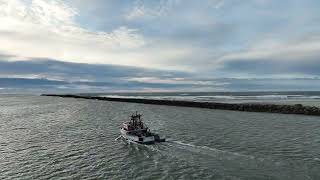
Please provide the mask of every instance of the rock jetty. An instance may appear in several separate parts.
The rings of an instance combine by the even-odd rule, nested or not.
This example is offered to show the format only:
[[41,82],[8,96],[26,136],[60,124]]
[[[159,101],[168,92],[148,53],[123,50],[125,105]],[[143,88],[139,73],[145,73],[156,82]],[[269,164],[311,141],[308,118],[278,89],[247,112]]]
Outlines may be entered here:
[[158,105],[177,106],[188,107],[205,108],[209,109],[230,110],[236,111],[257,112],[275,113],[288,114],[296,114],[307,115],[320,116],[320,108],[311,106],[304,106],[300,104],[290,105],[263,104],[253,104],[245,103],[231,104],[227,103],[205,102],[179,101],[177,100],[159,100],[147,99],[125,98],[119,98],[103,97],[93,96],[73,95],[65,94],[67,95],[55,94],[43,94],[40,96],[48,96],[68,98],[72,98],[87,99],[107,101],[126,102],[132,103],[151,104]]

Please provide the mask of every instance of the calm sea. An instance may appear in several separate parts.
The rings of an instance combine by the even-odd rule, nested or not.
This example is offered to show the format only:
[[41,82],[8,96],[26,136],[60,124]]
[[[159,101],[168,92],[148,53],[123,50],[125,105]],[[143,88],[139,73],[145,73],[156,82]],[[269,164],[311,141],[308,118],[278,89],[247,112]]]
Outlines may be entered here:
[[[0,179],[232,179],[274,179],[285,180],[320,179],[320,118],[312,116],[258,113],[239,112],[179,107],[127,103],[53,97],[44,97],[29,95],[0,95]],[[122,122],[127,120],[129,115],[135,111],[143,112],[145,122],[154,131],[168,137],[168,142],[152,145],[144,145],[130,144],[121,140],[116,140],[119,135],[119,128]],[[258,97],[264,101],[271,95],[284,97],[282,100],[291,101],[290,97],[298,97],[293,100],[306,103],[319,104],[315,93],[312,98],[300,100],[301,94],[290,94],[268,94],[252,95],[246,99],[239,99],[245,101]],[[194,96],[209,96],[212,101],[213,96],[224,96],[234,101],[246,95],[240,94],[214,95],[203,94],[199,95],[180,93],[179,97]],[[271,100],[278,102],[280,98]],[[156,93],[152,96],[161,96]],[[136,96],[146,96],[140,94]]]

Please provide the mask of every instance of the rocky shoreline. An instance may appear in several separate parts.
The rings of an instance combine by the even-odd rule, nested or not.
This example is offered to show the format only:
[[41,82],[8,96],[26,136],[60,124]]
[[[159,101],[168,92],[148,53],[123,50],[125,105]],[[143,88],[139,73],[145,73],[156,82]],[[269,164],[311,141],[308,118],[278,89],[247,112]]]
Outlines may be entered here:
[[249,104],[245,103],[233,104],[224,103],[206,102],[179,101],[177,100],[159,100],[147,99],[125,98],[115,98],[105,97],[74,95],[64,94],[66,95],[56,94],[43,94],[40,96],[48,96],[68,98],[76,98],[85,99],[100,100],[107,101],[126,102],[132,103],[151,104],[158,105],[177,106],[188,107],[205,108],[209,109],[230,110],[236,111],[257,112],[275,113],[288,114],[298,114],[307,115],[320,116],[320,108],[312,106],[304,106],[300,104],[290,105],[263,104]]

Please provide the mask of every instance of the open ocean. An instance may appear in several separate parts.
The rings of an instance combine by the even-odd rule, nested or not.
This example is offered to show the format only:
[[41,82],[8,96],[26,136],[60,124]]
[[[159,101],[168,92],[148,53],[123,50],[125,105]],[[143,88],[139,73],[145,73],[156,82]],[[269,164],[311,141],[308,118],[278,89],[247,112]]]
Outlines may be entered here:
[[[242,112],[192,108],[102,101],[53,97],[43,97],[35,95],[0,95],[0,179],[175,179],[213,179],[238,180],[257,179],[302,180],[309,179],[316,180],[320,179],[320,117],[312,116]],[[197,101],[202,101],[272,103],[296,103],[320,106],[320,92],[262,93],[187,93],[119,94],[103,94],[103,96],[111,96],[174,99]],[[143,113],[145,123],[154,131],[168,138],[168,142],[152,145],[129,144],[122,140],[115,140],[120,136],[119,129],[122,123],[128,119],[130,114],[136,111]]]
[[193,101],[202,102],[212,102],[235,103],[261,103],[284,104],[297,104],[297,103],[309,106],[316,106],[320,107],[320,92],[316,91],[304,92],[299,91],[297,92],[293,91],[289,92],[282,92],[191,92],[185,93],[187,92],[157,93],[116,93],[94,94],[91,95],[97,95],[107,97],[130,98],[160,99],[173,100]]

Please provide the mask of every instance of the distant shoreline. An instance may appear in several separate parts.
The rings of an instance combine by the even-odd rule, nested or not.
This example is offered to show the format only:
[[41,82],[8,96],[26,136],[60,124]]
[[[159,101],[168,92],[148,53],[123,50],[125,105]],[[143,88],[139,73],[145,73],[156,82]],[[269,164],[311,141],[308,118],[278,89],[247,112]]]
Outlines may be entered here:
[[300,104],[290,105],[265,104],[241,103],[232,104],[228,103],[204,102],[181,101],[179,100],[159,100],[149,99],[127,98],[114,98],[108,97],[90,96],[78,95],[64,94],[66,95],[60,94],[43,94],[40,96],[50,96],[55,97],[72,98],[87,99],[107,101],[124,102],[134,103],[147,104],[161,105],[174,106],[188,107],[203,108],[209,109],[230,110],[234,111],[257,112],[273,113],[288,114],[296,114],[305,115],[320,116],[320,108],[313,106],[304,106]]

